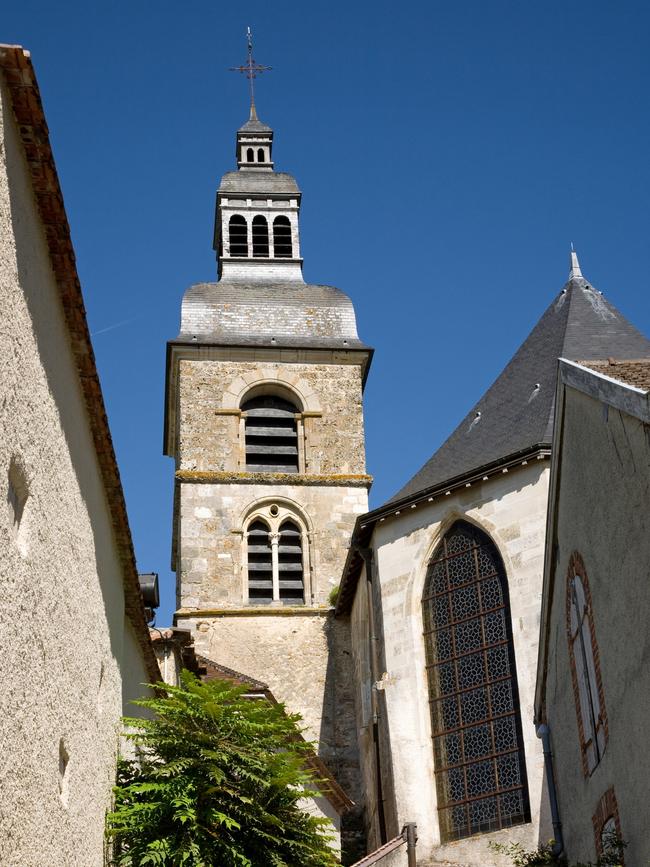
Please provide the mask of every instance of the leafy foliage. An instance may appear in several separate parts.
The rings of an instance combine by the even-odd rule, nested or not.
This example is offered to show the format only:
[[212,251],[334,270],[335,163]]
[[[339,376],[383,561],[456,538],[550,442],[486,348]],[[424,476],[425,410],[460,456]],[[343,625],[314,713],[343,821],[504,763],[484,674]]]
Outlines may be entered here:
[[[556,841],[551,840],[548,845],[544,845],[534,851],[526,851],[520,844],[512,843],[505,845],[493,842],[489,844],[493,850],[509,857],[515,867],[543,867],[543,865],[554,865],[554,867],[569,867],[568,862],[565,857],[558,857],[552,853]],[[601,855],[595,863],[589,862],[582,862],[574,863],[571,867],[620,867],[623,863],[623,854],[627,844],[614,834],[610,834],[604,845],[605,854]]]
[[283,706],[244,697],[245,688],[218,681],[204,683],[185,670],[180,688],[158,683],[156,696],[135,702],[153,713],[152,718],[125,718],[126,736],[136,744],[138,761],[120,761],[113,812],[107,817],[107,835],[113,842],[113,863],[122,867],[169,865],[176,867],[295,867],[329,867],[338,863],[328,845],[327,821],[311,816],[299,807],[301,799],[313,792],[314,780],[304,768],[309,745],[299,735],[298,716],[285,713]]

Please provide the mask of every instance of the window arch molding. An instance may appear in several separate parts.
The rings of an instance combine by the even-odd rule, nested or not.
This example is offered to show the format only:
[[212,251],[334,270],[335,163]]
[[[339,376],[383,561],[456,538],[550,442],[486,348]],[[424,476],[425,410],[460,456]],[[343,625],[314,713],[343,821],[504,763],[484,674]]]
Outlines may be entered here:
[[284,370],[270,371],[260,369],[242,375],[233,380],[225,389],[222,404],[224,409],[239,409],[242,403],[251,398],[263,394],[277,393],[282,396],[281,390],[285,392],[288,399],[297,404],[301,412],[319,415],[322,411],[317,395],[306,381]]
[[[283,528],[292,523],[300,532],[300,543],[302,558],[302,579],[303,587],[302,598],[292,603],[312,605],[313,596],[311,575],[312,567],[313,524],[300,506],[289,498],[277,496],[268,496],[259,499],[250,505],[241,513],[238,527],[232,531],[242,535],[242,597],[245,604],[255,604],[249,592],[249,585],[251,578],[249,571],[249,548],[250,528],[260,522],[267,525],[271,547],[281,545]],[[272,552],[271,567],[273,579],[273,604],[291,604],[291,600],[284,598],[281,585],[283,563],[277,561],[277,552]]]
[[575,551],[570,556],[566,580],[566,624],[569,658],[574,696],[580,749],[584,777],[590,776],[601,761],[608,739],[608,723],[589,580],[584,562],[579,552]]
[[449,513],[432,537],[417,587],[423,626],[423,675],[431,711],[430,718],[441,840],[445,842],[530,821],[528,794],[506,563],[493,534],[463,514]]

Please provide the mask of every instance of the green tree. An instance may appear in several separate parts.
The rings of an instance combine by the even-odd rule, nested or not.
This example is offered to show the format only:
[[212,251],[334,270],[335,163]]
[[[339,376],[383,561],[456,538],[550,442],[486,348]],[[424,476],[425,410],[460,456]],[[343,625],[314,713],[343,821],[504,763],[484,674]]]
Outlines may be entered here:
[[223,681],[202,682],[189,672],[183,672],[181,688],[158,683],[155,696],[135,702],[153,713],[151,718],[125,718],[127,737],[136,744],[137,760],[119,762],[114,809],[107,817],[107,834],[113,845],[113,863],[121,867],[145,865],[182,865],[186,867],[328,867],[339,863],[329,847],[328,821],[316,818],[301,809],[300,801],[314,791],[314,779],[305,769],[305,757],[312,747],[299,736],[299,716],[287,714],[282,706],[260,699],[244,698],[245,689]]

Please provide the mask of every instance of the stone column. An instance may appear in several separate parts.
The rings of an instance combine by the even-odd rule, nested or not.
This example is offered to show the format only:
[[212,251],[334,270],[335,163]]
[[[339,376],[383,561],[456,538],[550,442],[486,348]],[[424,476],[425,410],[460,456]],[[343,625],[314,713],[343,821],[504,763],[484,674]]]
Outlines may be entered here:
[[279,603],[280,598],[279,585],[279,533],[275,532],[269,533],[272,553],[273,599],[273,603]]

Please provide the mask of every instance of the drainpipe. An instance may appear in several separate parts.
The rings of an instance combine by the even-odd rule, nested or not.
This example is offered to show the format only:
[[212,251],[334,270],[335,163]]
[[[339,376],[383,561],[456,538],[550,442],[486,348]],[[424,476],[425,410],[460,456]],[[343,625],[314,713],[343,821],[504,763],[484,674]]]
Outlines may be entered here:
[[550,730],[547,724],[541,724],[536,729],[537,737],[542,740],[546,781],[548,789],[554,838],[555,842],[552,848],[552,854],[557,857],[563,854],[564,850],[564,844],[562,830],[562,826],[559,815],[556,789],[553,770],[553,761],[550,743]]
[[387,835],[381,765],[381,755],[379,737],[379,704],[376,683],[380,680],[377,650],[378,646],[375,625],[373,585],[372,581],[373,569],[373,549],[358,547],[358,552],[365,562],[369,636],[369,651],[372,687],[371,692],[372,730],[375,756],[378,817],[380,840],[381,845],[387,842]]
[[403,829],[402,834],[407,844],[407,851],[408,867],[417,867],[416,856],[417,832],[417,825],[414,823],[407,823]]

